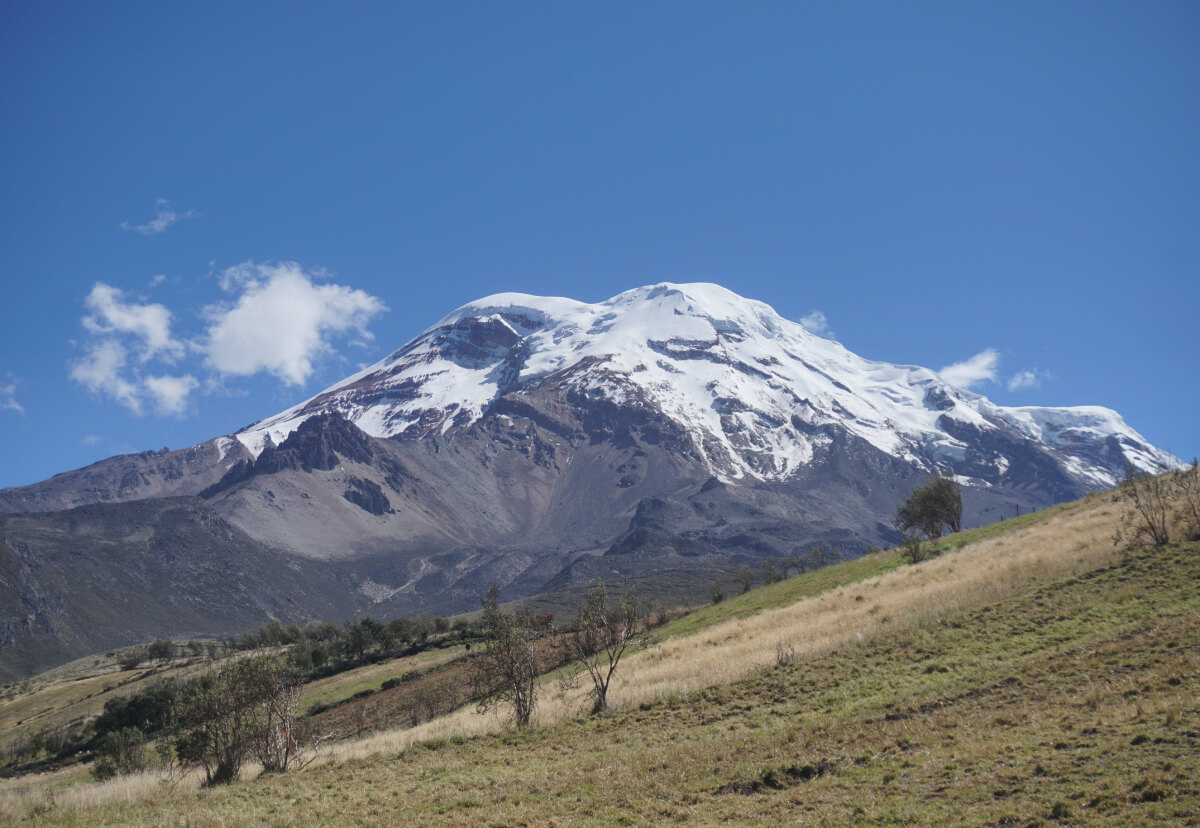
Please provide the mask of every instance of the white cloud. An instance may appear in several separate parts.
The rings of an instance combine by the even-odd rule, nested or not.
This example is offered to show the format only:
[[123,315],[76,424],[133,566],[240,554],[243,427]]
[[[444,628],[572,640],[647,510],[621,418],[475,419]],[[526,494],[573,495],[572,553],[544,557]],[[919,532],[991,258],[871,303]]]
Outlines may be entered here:
[[102,442],[102,438],[99,436],[94,434],[90,434],[85,436],[81,439],[81,443],[86,446],[97,446]]
[[836,335],[829,325],[826,315],[821,310],[814,310],[799,320],[800,324],[811,333],[829,339],[835,339]]
[[994,349],[988,348],[967,360],[944,367],[938,372],[944,381],[952,385],[966,389],[983,382],[996,380],[996,370],[999,360],[999,353]]
[[239,295],[231,304],[211,306],[204,311],[210,323],[203,346],[207,365],[222,375],[246,376],[265,371],[292,385],[302,385],[313,373],[315,360],[333,350],[329,340],[332,335],[352,332],[365,341],[372,339],[367,324],[386,308],[380,300],[360,290],[333,284],[314,284],[313,275],[306,274],[298,264],[260,265],[248,262],[225,270],[219,277],[221,288]]
[[12,411],[22,415],[26,412],[24,408],[15,398],[17,381],[10,376],[10,382],[5,385],[0,385],[0,411]]
[[159,286],[165,282],[167,278],[165,274],[159,274],[154,276],[149,283],[149,287],[153,288]]
[[98,281],[84,302],[90,313],[81,319],[82,325],[92,336],[86,344],[83,356],[70,365],[70,377],[94,394],[111,398],[137,415],[143,415],[149,407],[161,414],[179,415],[186,411],[188,397],[199,383],[190,374],[180,377],[165,375],[143,377],[140,368],[153,359],[174,363],[186,354],[186,346],[171,335],[172,313],[162,304],[128,301],[123,291]]
[[[80,320],[88,335],[76,346],[78,356],[69,364],[69,376],[93,394],[115,401],[135,414],[185,415],[195,394],[237,396],[246,391],[224,386],[227,378],[268,372],[288,384],[301,385],[311,377],[317,360],[334,352],[333,341],[340,336],[366,342],[372,338],[366,324],[386,309],[380,299],[345,286],[318,282],[321,272],[306,272],[297,264],[259,265],[250,262],[226,270],[218,276],[221,287],[232,295],[229,302],[203,308],[205,332],[199,339],[177,338],[172,332],[173,315],[165,305],[141,301],[113,286],[97,281],[85,301],[87,312]],[[13,397],[14,385],[0,387],[0,409],[21,410]],[[182,363],[191,368],[163,371],[164,365]],[[150,286],[161,284],[164,277],[155,277]]]
[[155,235],[163,232],[178,221],[195,217],[197,213],[193,210],[182,212],[176,211],[169,200],[160,198],[156,202],[156,216],[144,224],[134,225],[127,221],[122,221],[119,226],[124,230],[132,230],[144,235]]
[[117,339],[105,338],[90,344],[84,356],[71,365],[70,377],[95,394],[110,397],[131,410],[135,415],[144,412],[137,385],[123,376],[128,361],[126,348]]
[[199,383],[191,374],[180,377],[167,375],[143,377],[134,369],[130,369],[127,348],[115,338],[107,337],[90,343],[83,357],[71,364],[70,377],[94,394],[111,398],[138,416],[145,414],[149,408],[162,415],[181,415],[186,412],[189,396]]
[[157,412],[161,414],[178,416],[186,413],[189,395],[200,384],[193,376],[189,375],[179,377],[164,375],[153,377],[147,377],[143,382],[143,388],[147,396],[153,400]]
[[1039,387],[1042,381],[1050,378],[1050,373],[1039,369],[1029,370],[1021,371],[1010,377],[1006,384],[1007,391],[1015,391],[1028,388],[1035,388]]
[[184,354],[184,345],[171,337],[171,313],[165,306],[156,303],[142,304],[124,301],[123,291],[98,281],[85,301],[85,305],[93,313],[83,318],[82,323],[85,328],[93,333],[107,335],[131,335],[140,341],[140,357],[143,362],[158,355],[172,360]]

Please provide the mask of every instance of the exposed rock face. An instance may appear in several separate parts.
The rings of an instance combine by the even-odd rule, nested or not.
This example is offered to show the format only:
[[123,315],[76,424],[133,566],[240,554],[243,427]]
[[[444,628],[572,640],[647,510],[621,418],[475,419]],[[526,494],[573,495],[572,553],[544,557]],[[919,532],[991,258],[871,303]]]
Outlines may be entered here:
[[[823,544],[852,554],[896,539],[889,522],[898,502],[932,472],[954,473],[963,484],[967,526],[1060,501],[1115,483],[1126,462],[1147,470],[1174,462],[1105,408],[1006,408],[946,383],[931,370],[868,361],[783,319],[768,307],[711,285],[661,285],[638,289],[596,305],[515,294],[497,295],[462,307],[387,358],[306,402],[234,434],[179,452],[153,452],[116,458],[28,487],[0,491],[0,511],[48,512],[86,503],[129,502],[121,515],[130,537],[142,530],[161,540],[166,525],[193,554],[187,578],[170,580],[171,601],[195,602],[192,616],[160,616],[144,630],[123,619],[124,637],[205,629],[206,611],[248,621],[263,612],[317,615],[358,610],[378,614],[473,610],[489,585],[499,584],[508,598],[573,588],[599,578],[680,585]],[[13,588],[0,605],[0,641],[69,640],[86,623],[67,604],[91,601],[86,584],[136,583],[152,557],[176,554],[156,539],[126,560],[113,553],[116,535],[107,530],[66,536],[87,510],[5,518],[6,563]],[[214,603],[217,585],[244,579],[237,610]],[[72,567],[88,575],[64,591],[36,574],[47,565],[63,579]],[[214,529],[228,538],[206,565],[198,538],[211,543]],[[181,518],[177,502],[142,499],[201,493]],[[102,560],[63,557],[76,548],[105,551]],[[244,574],[248,560],[273,583]]]
[[389,501],[379,484],[372,481],[352,477],[347,479],[347,489],[342,496],[349,502],[371,514],[379,516],[386,514],[394,513]]

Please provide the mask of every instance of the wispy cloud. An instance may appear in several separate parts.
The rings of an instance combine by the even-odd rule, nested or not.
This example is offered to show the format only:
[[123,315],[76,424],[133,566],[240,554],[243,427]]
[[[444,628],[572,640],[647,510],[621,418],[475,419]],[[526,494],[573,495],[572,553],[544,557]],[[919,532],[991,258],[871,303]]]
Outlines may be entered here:
[[143,414],[143,406],[136,384],[125,376],[128,359],[127,349],[117,339],[105,338],[88,344],[84,355],[71,364],[69,376],[96,395],[110,397],[136,414]]
[[159,198],[156,202],[156,212],[154,218],[143,224],[134,225],[128,221],[122,221],[119,226],[124,230],[137,232],[143,235],[156,235],[163,232],[180,220],[194,218],[197,214],[195,210],[177,211],[171,201]]
[[984,382],[996,380],[996,371],[999,361],[999,354],[994,348],[988,348],[966,360],[943,367],[938,373],[947,383],[962,388],[967,389]]
[[12,411],[19,414],[24,414],[26,409],[16,400],[16,391],[17,381],[10,375],[8,384],[0,385],[0,411]]
[[182,376],[173,376],[167,375],[148,377],[143,381],[143,387],[148,398],[153,401],[156,411],[161,414],[179,416],[186,412],[191,392],[198,386],[199,382],[191,374]]
[[1050,373],[1039,369],[1021,371],[1010,377],[1006,384],[1006,387],[1009,392],[1030,388],[1035,388],[1040,387],[1042,381],[1052,378]]
[[191,392],[198,386],[198,382],[192,375],[177,376],[165,375],[143,376],[138,368],[130,365],[128,350],[118,339],[103,338],[87,344],[84,355],[70,364],[69,377],[97,396],[108,397],[140,417],[151,411],[158,414],[180,416],[186,412]]
[[208,366],[221,375],[248,376],[265,371],[290,385],[302,385],[312,375],[316,359],[333,352],[331,339],[334,335],[352,333],[365,342],[372,338],[367,326],[373,318],[387,309],[381,300],[362,291],[339,285],[314,283],[314,274],[307,273],[297,264],[261,265],[250,262],[225,270],[220,277],[221,287],[236,296],[231,302],[204,309],[209,322],[206,339],[201,346]]
[[811,333],[829,339],[836,339],[836,334],[831,328],[824,312],[815,309],[799,320],[800,324]]

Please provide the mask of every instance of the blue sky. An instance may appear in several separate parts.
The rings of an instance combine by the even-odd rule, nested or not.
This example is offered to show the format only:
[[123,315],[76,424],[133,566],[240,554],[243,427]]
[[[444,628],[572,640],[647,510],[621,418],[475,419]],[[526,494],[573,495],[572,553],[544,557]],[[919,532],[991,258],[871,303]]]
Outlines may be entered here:
[[850,349],[870,359],[943,368],[1000,404],[1109,405],[1156,445],[1188,458],[1200,452],[1200,333],[1200,5],[1191,2],[1087,3],[60,3],[6,3],[0,13],[0,226],[4,312],[0,338],[0,486],[29,483],[119,452],[191,445],[279,411],[398,347],[461,303],[502,290],[597,300],[654,281],[715,281],[795,319],[821,320]]

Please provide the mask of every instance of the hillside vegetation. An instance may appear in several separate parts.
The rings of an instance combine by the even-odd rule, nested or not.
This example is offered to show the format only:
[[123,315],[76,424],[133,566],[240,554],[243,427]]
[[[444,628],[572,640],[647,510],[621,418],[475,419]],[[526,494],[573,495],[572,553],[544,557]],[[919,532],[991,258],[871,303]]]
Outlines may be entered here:
[[884,552],[767,586],[681,617],[656,630],[656,644],[624,661],[610,696],[613,714],[583,718],[581,698],[556,693],[548,677],[531,731],[504,731],[501,720],[463,709],[413,728],[385,732],[335,746],[307,770],[201,791],[188,779],[166,788],[149,775],[73,787],[69,777],[5,782],[1,807],[13,822],[78,825],[113,824],[267,825],[392,823],[493,824],[749,823],[868,824],[1185,824],[1199,812],[1200,706],[1194,688],[1200,659],[1200,545],[1192,541],[1123,552],[1112,541],[1128,505],[1110,492],[1012,522],[944,539],[945,554],[915,566],[902,566],[897,552]]

